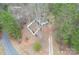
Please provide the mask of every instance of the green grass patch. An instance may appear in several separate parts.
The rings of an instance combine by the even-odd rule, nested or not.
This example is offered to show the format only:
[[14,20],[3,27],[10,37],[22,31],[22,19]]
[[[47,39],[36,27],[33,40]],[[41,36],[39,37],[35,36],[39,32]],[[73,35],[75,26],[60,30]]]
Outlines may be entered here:
[[40,51],[42,48],[41,44],[39,43],[41,42],[36,41],[33,46],[33,50],[36,51]]

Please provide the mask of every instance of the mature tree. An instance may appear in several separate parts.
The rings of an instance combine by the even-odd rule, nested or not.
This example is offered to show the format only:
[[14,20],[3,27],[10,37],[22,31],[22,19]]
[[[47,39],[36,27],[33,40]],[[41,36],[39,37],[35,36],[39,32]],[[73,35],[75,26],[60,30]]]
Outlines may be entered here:
[[[13,17],[12,14],[10,13],[6,9],[8,8],[6,7],[6,9],[4,7],[2,11],[0,11],[0,23],[2,25],[3,28],[3,31],[7,32],[9,34],[12,35],[15,39],[18,39],[21,38],[21,30],[20,27],[14,19],[16,19]],[[4,6],[5,7],[5,6]]]
[[64,43],[69,44],[69,47],[74,49],[78,51],[79,53],[79,6],[78,8],[79,5],[77,4],[50,4],[49,7],[50,10],[55,17],[55,23],[57,28],[56,35],[57,37],[61,39],[62,37],[64,42]]

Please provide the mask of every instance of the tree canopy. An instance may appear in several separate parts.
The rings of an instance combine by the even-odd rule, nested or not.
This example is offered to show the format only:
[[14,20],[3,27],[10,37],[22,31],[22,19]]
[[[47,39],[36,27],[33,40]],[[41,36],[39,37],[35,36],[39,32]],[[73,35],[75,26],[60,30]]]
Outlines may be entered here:
[[57,28],[56,35],[57,37],[64,40],[64,43],[68,44],[70,40],[71,44],[71,48],[72,48],[79,52],[79,6],[78,8],[79,5],[77,4],[50,4],[49,7],[50,12],[55,16],[55,23]]
[[21,38],[21,28],[20,27],[15,20],[15,19],[10,12],[9,13],[6,9],[4,10],[3,8],[3,11],[0,11],[0,24],[2,25],[3,31],[7,32],[7,33],[12,35],[15,39],[17,39]]

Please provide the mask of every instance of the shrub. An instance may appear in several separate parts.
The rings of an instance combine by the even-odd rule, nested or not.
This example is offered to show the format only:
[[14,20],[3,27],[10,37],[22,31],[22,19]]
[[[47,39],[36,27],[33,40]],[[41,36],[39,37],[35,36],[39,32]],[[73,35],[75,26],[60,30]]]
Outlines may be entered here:
[[2,12],[0,12],[0,19],[1,23],[3,26],[3,30],[9,34],[11,33],[15,39],[17,39],[21,38],[21,29],[19,25],[17,23],[12,15],[13,14],[8,13],[10,12],[4,11]]
[[35,42],[33,47],[34,51],[40,51],[42,47],[40,43],[41,42],[36,41],[38,42]]

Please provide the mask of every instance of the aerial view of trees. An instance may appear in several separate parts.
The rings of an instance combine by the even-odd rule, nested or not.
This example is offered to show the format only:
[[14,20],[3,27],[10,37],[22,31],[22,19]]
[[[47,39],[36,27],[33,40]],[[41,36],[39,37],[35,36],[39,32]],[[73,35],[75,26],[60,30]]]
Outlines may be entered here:
[[64,40],[62,41],[70,47],[68,48],[71,48],[78,52],[79,52],[79,4],[49,4],[49,9],[51,13],[55,16],[55,20],[56,30],[56,37],[60,40]]
[[0,12],[0,24],[3,30],[1,31],[6,32],[12,36],[16,39],[22,38],[21,37],[21,31],[20,27],[14,19],[15,19],[9,11],[8,13],[8,5],[4,5],[1,11]]

